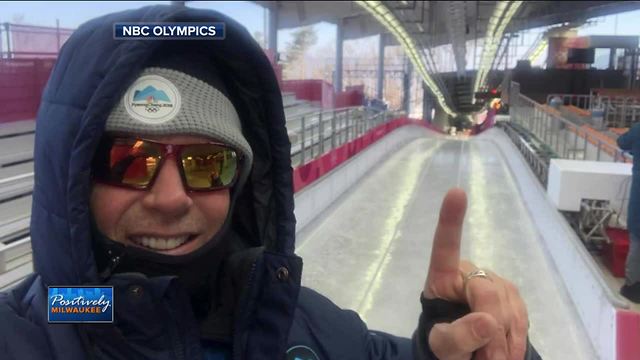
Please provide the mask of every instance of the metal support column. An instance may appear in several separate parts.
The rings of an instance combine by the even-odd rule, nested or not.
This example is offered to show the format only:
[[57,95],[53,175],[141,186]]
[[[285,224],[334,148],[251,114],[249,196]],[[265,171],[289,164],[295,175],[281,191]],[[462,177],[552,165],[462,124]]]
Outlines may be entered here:
[[611,70],[615,70],[616,68],[616,57],[617,49],[615,48],[610,48],[609,65],[608,69]]
[[336,113],[335,108],[332,113],[331,124],[331,131],[332,129],[331,136],[331,150],[334,150],[336,147],[336,131],[337,133],[336,124]]
[[324,154],[325,144],[324,146],[325,139],[325,137],[324,133],[325,131],[324,127],[323,112],[320,112],[318,116],[319,132],[319,154]]
[[[59,54],[61,47],[61,40],[60,27],[60,23],[59,19],[56,19],[56,35],[57,47],[57,51]],[[184,7],[184,4],[183,5]]]
[[343,19],[339,19],[337,22],[336,31],[336,59],[334,77],[334,88],[335,92],[342,92],[343,58]]
[[305,163],[305,157],[306,137],[306,125],[305,116],[301,116],[301,133],[300,142],[301,146],[300,151],[301,155],[300,156],[300,162],[299,164],[301,165]]
[[272,5],[269,9],[268,37],[268,49],[272,51],[276,56],[277,60],[278,45],[278,41],[277,37],[278,33],[278,2],[274,1]]
[[[6,58],[12,58],[11,38],[10,31],[10,25],[8,22],[4,24],[6,39],[6,50],[7,50],[6,54]],[[1,47],[0,49],[0,53],[2,51]]]
[[[631,64],[630,75],[629,79],[630,79],[629,89],[635,89],[636,87],[636,78],[638,74],[638,49],[627,49],[629,50],[625,50],[631,55]],[[635,113],[634,115],[634,120],[635,118]]]
[[384,64],[385,34],[379,34],[379,51],[378,55],[377,78],[377,98],[381,100],[383,99],[384,74]]
[[410,113],[411,84],[413,68],[411,61],[405,58],[407,64],[406,71],[403,77],[403,108],[407,115]]
[[345,112],[346,122],[346,129],[347,127],[346,134],[346,142],[349,142],[351,139],[352,141],[352,133],[351,129],[352,127],[350,113],[347,109]]

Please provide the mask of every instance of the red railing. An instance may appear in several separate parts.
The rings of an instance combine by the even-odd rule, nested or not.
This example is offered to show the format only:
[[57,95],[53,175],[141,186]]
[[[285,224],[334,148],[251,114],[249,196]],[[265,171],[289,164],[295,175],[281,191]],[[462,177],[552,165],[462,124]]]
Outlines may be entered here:
[[340,108],[356,106],[361,106],[364,102],[364,86],[358,86],[349,87],[344,91],[335,93],[331,84],[323,80],[284,80],[281,87],[283,92],[291,92],[295,93],[297,99],[310,101],[320,103],[323,109],[334,108]]

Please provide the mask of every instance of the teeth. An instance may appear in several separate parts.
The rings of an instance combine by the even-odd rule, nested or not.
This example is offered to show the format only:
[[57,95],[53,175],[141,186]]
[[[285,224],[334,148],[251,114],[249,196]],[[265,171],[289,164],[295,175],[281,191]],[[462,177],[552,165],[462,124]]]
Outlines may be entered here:
[[155,250],[168,250],[176,248],[182,245],[188,240],[189,236],[176,237],[166,238],[159,238],[153,237],[142,236],[138,237],[133,237],[132,240],[136,243]]

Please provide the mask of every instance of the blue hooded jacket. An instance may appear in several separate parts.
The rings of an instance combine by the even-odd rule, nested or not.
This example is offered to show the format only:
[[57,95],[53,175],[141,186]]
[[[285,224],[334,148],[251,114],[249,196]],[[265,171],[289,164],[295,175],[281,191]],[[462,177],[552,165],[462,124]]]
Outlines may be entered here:
[[[121,22],[225,22],[227,38],[223,41],[186,41],[181,44],[196,47],[216,60],[242,122],[244,134],[254,151],[253,169],[234,209],[231,227],[245,242],[245,249],[231,255],[233,268],[230,288],[236,294],[232,322],[232,358],[236,360],[251,359],[368,359],[372,360],[433,359],[426,345],[426,333],[430,329],[423,312],[414,340],[369,330],[355,312],[341,309],[314,291],[300,286],[302,260],[294,254],[295,226],[290,145],[286,129],[281,93],[269,61],[245,28],[233,20],[217,12],[170,6],[150,6],[99,17],[81,25],[64,45],[44,91],[37,119],[35,150],[35,177],[31,223],[31,237],[35,272],[8,293],[0,293],[0,358],[4,360],[74,359],[203,359],[202,334],[186,293],[173,276],[147,277],[138,273],[114,273],[105,280],[98,274],[89,207],[92,157],[104,130],[106,117],[147,61],[175,41],[119,41],[113,39],[113,23]],[[47,286],[94,285],[113,285],[115,322],[111,324],[49,324],[47,320]],[[537,354],[530,348],[526,359],[538,359]]]
[[628,132],[622,135],[617,139],[617,143],[621,150],[630,151],[633,156],[633,171],[632,182],[630,192],[627,219],[627,224],[629,232],[634,235],[637,239],[640,239],[640,122],[632,126]]

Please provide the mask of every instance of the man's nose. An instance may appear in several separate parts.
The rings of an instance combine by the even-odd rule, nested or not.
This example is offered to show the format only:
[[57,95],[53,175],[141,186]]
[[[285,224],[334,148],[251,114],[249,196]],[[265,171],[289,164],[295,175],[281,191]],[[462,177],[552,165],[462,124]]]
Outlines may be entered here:
[[164,215],[174,217],[178,217],[186,214],[192,205],[193,201],[186,191],[177,165],[175,160],[170,157],[164,163],[161,167],[153,185],[143,199],[143,205],[148,208],[160,212]]

